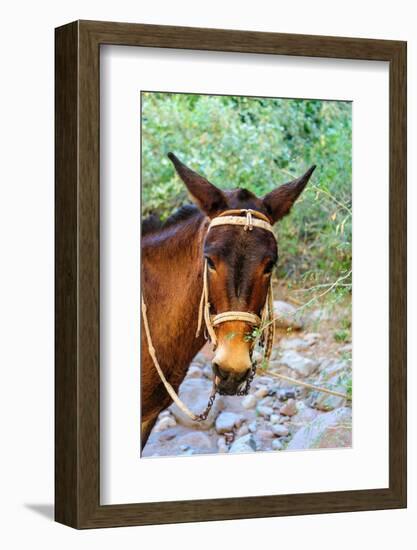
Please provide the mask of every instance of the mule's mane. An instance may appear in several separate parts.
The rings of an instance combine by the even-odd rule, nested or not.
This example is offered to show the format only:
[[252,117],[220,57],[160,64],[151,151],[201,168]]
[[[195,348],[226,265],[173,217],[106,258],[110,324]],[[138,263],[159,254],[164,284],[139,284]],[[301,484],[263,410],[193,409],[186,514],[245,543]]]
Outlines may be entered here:
[[149,235],[147,234],[153,233],[161,229],[162,223],[159,217],[154,214],[150,214],[147,218],[143,219],[142,224],[142,236]]
[[169,227],[175,225],[179,223],[187,220],[195,215],[200,212],[197,206],[193,204],[187,204],[182,206],[175,212],[163,223],[162,228]]
[[[142,221],[142,236],[159,232],[188,220],[201,212],[195,204],[185,204],[179,208],[164,221],[161,221],[157,215],[152,214]],[[236,208],[256,208],[256,205],[252,204],[253,199],[257,200],[257,197],[250,190],[243,188],[238,188],[234,190],[226,193],[233,202],[238,201],[239,204],[232,204],[231,207]],[[248,200],[251,204],[245,204]]]
[[237,190],[236,197],[238,200],[245,201],[251,199],[257,198],[256,195],[249,190],[245,188],[238,188]]
[[142,235],[144,236],[149,234],[158,232],[171,227],[184,221],[188,220],[199,212],[199,209],[194,204],[187,204],[182,206],[164,221],[161,221],[159,217],[154,214],[152,214],[143,220],[142,225]]

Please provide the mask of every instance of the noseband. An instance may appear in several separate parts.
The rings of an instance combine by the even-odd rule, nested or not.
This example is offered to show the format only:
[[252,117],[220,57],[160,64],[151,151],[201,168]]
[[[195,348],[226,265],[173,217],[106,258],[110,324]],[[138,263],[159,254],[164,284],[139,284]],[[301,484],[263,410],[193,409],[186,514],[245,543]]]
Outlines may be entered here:
[[[268,293],[260,316],[252,312],[240,311],[228,311],[213,315],[210,313],[211,305],[209,300],[208,281],[208,267],[207,260],[205,260],[203,270],[203,288],[200,302],[196,337],[200,336],[203,318],[204,318],[208,336],[214,347],[217,347],[217,338],[215,328],[223,323],[233,321],[240,321],[251,325],[259,330],[258,337],[253,339],[251,349],[251,355],[258,340],[265,348],[264,356],[268,361],[270,354],[274,337],[273,306],[272,276],[269,285]],[[249,209],[241,209],[237,210],[229,210],[212,219],[208,227],[207,234],[214,227],[224,225],[242,226],[244,231],[252,231],[254,227],[263,229],[270,232],[275,236],[269,219],[263,213]]]

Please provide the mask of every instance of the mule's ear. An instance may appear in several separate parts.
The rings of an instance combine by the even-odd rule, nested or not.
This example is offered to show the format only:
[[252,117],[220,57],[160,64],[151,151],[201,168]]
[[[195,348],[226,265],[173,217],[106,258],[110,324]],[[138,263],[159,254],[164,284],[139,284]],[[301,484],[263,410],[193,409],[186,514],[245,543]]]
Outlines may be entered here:
[[292,206],[303,190],[309,180],[311,175],[316,167],[314,164],[307,171],[304,175],[287,183],[282,185],[266,195],[263,199],[264,205],[269,215],[274,223],[279,220],[290,212]]
[[212,184],[206,179],[183,164],[171,151],[167,156],[172,162],[178,174],[185,184],[192,197],[202,211],[210,217],[214,217],[223,210],[227,209],[227,201],[225,196],[222,191]]

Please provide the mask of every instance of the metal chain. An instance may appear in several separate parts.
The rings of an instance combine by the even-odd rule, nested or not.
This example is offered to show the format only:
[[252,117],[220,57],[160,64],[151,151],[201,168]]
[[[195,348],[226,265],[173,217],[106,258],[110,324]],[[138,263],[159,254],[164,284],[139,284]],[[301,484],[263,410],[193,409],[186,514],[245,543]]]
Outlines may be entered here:
[[241,396],[247,395],[249,392],[250,386],[256,373],[257,364],[256,361],[252,361],[252,365],[251,370],[246,381],[245,387],[242,391],[238,391],[236,395]]
[[[215,398],[217,393],[221,394],[216,385],[214,381],[212,391],[209,397],[207,405],[204,411],[200,414],[196,416],[195,421],[202,422],[206,420],[214,403]],[[252,365],[251,370],[246,381],[244,389],[236,393],[237,396],[244,396],[248,394],[252,382],[256,373],[257,365],[256,361],[252,361]]]
[[195,421],[200,422],[205,421],[207,418],[213,405],[217,391],[217,387],[213,381],[213,386],[211,394],[210,394],[206,408],[201,414],[197,415],[196,416]]

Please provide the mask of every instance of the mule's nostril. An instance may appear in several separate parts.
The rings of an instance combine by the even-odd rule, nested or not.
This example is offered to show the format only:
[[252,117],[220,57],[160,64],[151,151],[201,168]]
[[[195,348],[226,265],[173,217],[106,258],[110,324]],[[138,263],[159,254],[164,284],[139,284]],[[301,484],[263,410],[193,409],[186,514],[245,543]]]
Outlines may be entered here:
[[223,382],[238,384],[244,381],[247,377],[251,369],[241,372],[235,372],[221,368],[217,363],[213,362],[212,366],[214,374]]
[[240,382],[244,380],[248,377],[250,370],[250,368],[248,369],[242,373],[241,372],[238,376],[238,381]]
[[213,363],[213,369],[214,373],[218,376],[223,380],[227,379],[230,373],[230,371],[226,371],[220,368],[218,364],[217,363]]

